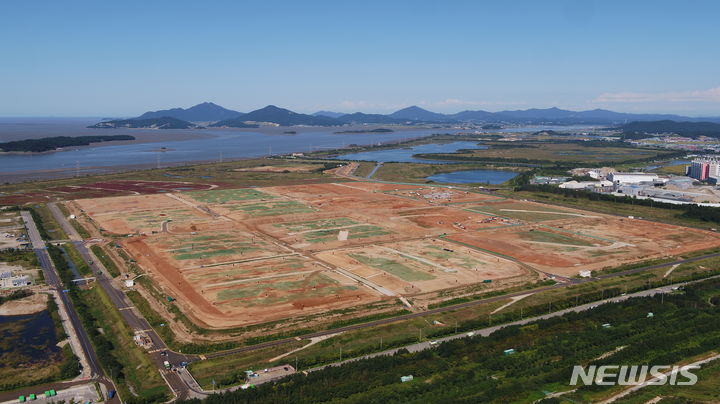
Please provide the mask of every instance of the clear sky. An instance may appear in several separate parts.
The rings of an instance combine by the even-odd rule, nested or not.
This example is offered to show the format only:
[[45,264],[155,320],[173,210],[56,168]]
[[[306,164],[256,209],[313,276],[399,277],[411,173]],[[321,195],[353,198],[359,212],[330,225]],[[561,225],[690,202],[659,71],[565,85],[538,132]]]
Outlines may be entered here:
[[387,112],[415,104],[441,113],[471,109],[497,110],[555,107],[574,109],[604,108],[630,112],[664,112],[720,116],[720,1],[663,0],[451,1],[338,0],[330,1],[159,1],[4,0],[0,2],[0,116],[134,116],[148,110],[190,106],[207,100],[244,113],[271,103],[305,113],[322,109],[345,112]]

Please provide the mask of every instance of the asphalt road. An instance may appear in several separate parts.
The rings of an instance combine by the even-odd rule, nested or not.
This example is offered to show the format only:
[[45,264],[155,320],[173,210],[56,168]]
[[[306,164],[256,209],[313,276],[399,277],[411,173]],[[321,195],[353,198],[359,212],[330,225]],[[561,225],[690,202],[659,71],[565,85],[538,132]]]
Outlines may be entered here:
[[97,284],[99,284],[119,311],[124,321],[136,332],[142,332],[151,339],[154,347],[149,355],[155,365],[177,397],[181,399],[192,397],[192,390],[175,371],[166,370],[163,363],[167,360],[174,365],[178,365],[182,362],[191,360],[186,355],[170,351],[164,342],[143,316],[137,313],[124,292],[117,287],[108,271],[98,260],[86,246],[82,238],[59,209],[55,203],[49,203],[48,206],[53,216],[68,236],[76,249],[95,275]]
[[[21,215],[25,223],[33,248],[44,274],[46,282],[48,286],[57,290],[61,301],[70,320],[71,326],[80,343],[82,349],[90,367],[91,377],[104,384],[114,390],[115,388],[113,384],[105,379],[103,370],[92,346],[88,335],[83,326],[67,294],[63,292],[64,288],[56,269],[48,253],[44,242],[31,215],[28,211],[22,211]],[[119,402],[119,399],[109,400],[112,402]]]

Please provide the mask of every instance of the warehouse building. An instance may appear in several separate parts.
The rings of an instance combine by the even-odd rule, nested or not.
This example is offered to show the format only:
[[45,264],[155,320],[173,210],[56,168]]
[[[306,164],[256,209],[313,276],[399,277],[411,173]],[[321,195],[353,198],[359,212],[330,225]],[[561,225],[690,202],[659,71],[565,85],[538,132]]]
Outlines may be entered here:
[[654,182],[659,181],[658,175],[653,173],[646,173],[634,172],[630,173],[617,172],[611,173],[607,176],[607,179],[617,185],[629,184],[650,183]]

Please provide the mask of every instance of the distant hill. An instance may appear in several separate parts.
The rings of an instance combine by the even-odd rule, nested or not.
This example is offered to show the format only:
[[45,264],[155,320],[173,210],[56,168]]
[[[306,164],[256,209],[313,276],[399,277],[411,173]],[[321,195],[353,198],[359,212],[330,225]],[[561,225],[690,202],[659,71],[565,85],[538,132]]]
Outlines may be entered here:
[[139,119],[113,120],[100,122],[87,128],[92,128],[109,129],[116,128],[135,128],[158,129],[200,129],[203,127],[187,121],[169,117],[159,117],[161,118]]
[[65,147],[80,146],[84,146],[93,143],[109,141],[135,140],[135,137],[127,135],[113,135],[109,136],[88,136],[70,137],[64,136],[40,138],[41,139],[30,139],[0,143],[0,150],[7,152],[42,152],[54,150]]
[[673,133],[681,136],[695,138],[702,136],[720,138],[720,124],[711,122],[691,122],[683,121],[679,122],[670,120],[659,120],[661,121],[632,122],[624,125],[619,128],[622,129],[624,138],[635,139],[648,137],[648,135],[662,133]]
[[213,123],[208,126],[213,127],[222,127],[243,128],[257,128],[261,127],[257,124],[251,124],[245,123],[245,118],[241,117],[237,117],[239,118],[234,118],[220,121]]
[[333,118],[338,118],[347,114],[343,113],[328,111],[319,111],[312,114],[314,116],[323,116]]
[[448,119],[449,118],[456,121],[469,122],[479,122],[492,121],[494,114],[490,112],[479,110],[475,111],[467,110],[452,115],[448,115]]
[[248,113],[239,118],[221,121],[214,124],[211,126],[220,126],[239,127],[235,126],[245,122],[265,122],[274,123],[283,126],[305,125],[312,126],[334,126],[342,123],[335,119],[324,116],[318,116],[296,113],[292,111],[272,105],[265,107]]
[[429,111],[416,106],[411,106],[406,108],[405,108],[388,115],[391,118],[401,119],[413,121],[432,122],[445,122],[453,120],[446,115]]
[[236,118],[244,114],[243,113],[227,109],[210,102],[205,102],[186,109],[180,108],[175,108],[166,110],[152,111],[145,113],[135,119],[144,119],[168,117],[194,122],[212,122],[229,119]]
[[318,126],[330,126],[348,124],[381,124],[464,123],[485,124],[489,123],[502,124],[543,124],[566,125],[582,124],[589,125],[620,125],[636,121],[654,121],[667,120],[689,122],[713,122],[720,123],[720,117],[697,118],[668,114],[641,114],[623,113],[600,109],[581,111],[564,110],[556,107],[539,109],[509,110],[494,112],[479,110],[467,110],[452,114],[445,114],[434,112],[415,106],[404,108],[389,114],[370,114],[359,112],[347,114],[323,110],[310,115],[298,113],[271,105],[246,114],[230,110],[209,102],[205,102],[186,109],[180,108],[147,112],[136,119],[152,119],[168,117],[190,122],[216,122],[212,126],[255,127],[251,124],[245,124],[246,121],[263,122],[270,122],[285,126],[301,125]]
[[359,112],[355,112],[357,113],[348,114],[335,118],[343,123],[352,124],[366,124],[364,123],[373,124],[401,124],[406,122],[409,120],[405,119],[394,118],[387,115],[377,114],[367,114]]

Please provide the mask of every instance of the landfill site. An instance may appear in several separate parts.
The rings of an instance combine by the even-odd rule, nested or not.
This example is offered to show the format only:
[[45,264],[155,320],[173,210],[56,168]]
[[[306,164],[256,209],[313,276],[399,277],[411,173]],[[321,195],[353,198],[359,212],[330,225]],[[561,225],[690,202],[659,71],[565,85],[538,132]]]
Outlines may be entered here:
[[547,205],[447,187],[367,182],[338,183],[195,191],[76,200],[73,207],[82,209],[102,231],[118,236],[119,245],[181,309],[196,324],[211,329],[223,329],[304,316],[320,316],[326,313],[345,313],[349,316],[369,315],[374,304],[386,302],[396,308],[418,309],[451,297],[506,288],[551,277],[566,278],[619,265],[720,246],[720,236],[712,232]]

